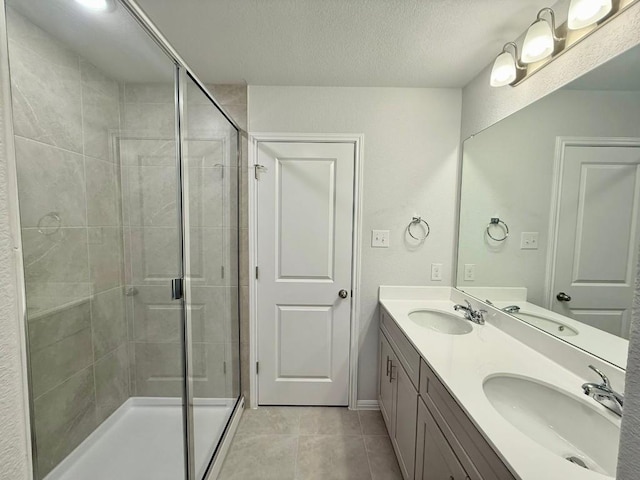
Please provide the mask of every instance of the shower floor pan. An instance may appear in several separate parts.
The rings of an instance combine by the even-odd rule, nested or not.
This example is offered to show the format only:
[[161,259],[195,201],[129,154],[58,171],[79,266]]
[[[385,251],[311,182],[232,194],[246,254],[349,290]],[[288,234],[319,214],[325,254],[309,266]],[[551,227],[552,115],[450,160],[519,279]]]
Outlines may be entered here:
[[[131,397],[122,405],[53,470],[46,476],[44,480],[175,480],[184,478],[184,449],[183,414],[180,400],[173,398],[159,398]],[[207,400],[194,400],[194,428],[196,470],[203,473],[235,405],[235,400]]]

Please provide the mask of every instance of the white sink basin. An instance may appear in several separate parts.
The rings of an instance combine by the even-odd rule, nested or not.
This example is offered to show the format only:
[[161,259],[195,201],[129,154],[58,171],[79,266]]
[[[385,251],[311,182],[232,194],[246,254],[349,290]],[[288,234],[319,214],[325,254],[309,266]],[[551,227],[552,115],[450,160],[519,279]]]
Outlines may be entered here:
[[568,325],[553,319],[525,312],[518,312],[513,315],[545,331],[557,336],[575,336],[579,334],[578,330]]
[[473,328],[470,321],[455,315],[443,312],[423,309],[410,312],[408,316],[411,321],[420,326],[428,328],[437,332],[452,335],[461,335],[471,332]]
[[[596,402],[584,395],[584,399],[563,392],[550,385],[544,384],[532,379],[507,375],[489,376],[484,382],[483,387],[485,394],[494,408],[518,430],[553,453],[565,459],[577,459],[590,470],[615,478],[620,430],[617,422],[607,417],[596,408]],[[580,385],[576,385],[576,393],[581,394]],[[575,469],[585,468],[576,464]],[[594,402],[592,407],[588,402]]]

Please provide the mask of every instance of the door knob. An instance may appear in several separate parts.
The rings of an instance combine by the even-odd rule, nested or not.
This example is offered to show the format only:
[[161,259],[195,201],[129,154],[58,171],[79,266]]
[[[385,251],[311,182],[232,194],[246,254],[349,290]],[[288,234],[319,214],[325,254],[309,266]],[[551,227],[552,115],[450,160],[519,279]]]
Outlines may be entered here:
[[570,296],[563,292],[559,292],[556,297],[558,301],[564,302],[568,302],[571,301],[571,296]]
[[343,299],[347,298],[348,294],[347,290],[343,289],[339,291],[339,297]]

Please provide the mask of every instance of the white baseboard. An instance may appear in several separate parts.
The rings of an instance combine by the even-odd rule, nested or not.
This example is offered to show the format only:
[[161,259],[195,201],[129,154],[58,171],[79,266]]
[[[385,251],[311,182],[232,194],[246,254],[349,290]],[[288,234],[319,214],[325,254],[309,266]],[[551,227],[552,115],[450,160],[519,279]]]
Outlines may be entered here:
[[357,403],[356,409],[359,410],[380,410],[378,401],[376,400],[358,400]]

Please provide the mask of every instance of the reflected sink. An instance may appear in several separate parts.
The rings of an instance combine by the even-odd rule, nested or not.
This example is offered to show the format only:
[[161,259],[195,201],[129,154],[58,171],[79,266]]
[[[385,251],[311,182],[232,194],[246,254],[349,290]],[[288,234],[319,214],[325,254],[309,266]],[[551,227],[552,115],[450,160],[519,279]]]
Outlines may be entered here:
[[513,314],[528,323],[533,325],[547,332],[557,336],[574,336],[579,334],[578,330],[563,323],[549,318],[529,313],[522,312],[518,312]]
[[437,332],[452,335],[460,335],[469,333],[473,330],[471,322],[461,317],[451,314],[443,312],[430,310],[417,310],[409,313],[409,319],[419,326],[428,328]]
[[[553,453],[574,463],[576,468],[586,468],[614,478],[616,471],[620,426],[602,414],[593,406],[588,405],[591,400],[585,396],[584,400],[532,379],[505,375],[490,376],[484,381],[483,388],[486,396],[498,413],[524,434]],[[576,385],[576,392],[581,393],[580,385]]]

